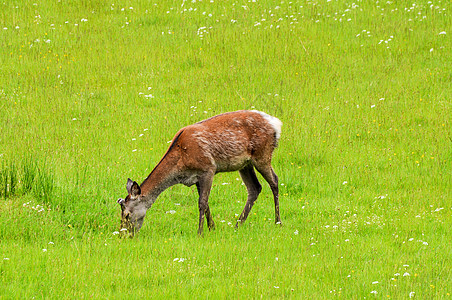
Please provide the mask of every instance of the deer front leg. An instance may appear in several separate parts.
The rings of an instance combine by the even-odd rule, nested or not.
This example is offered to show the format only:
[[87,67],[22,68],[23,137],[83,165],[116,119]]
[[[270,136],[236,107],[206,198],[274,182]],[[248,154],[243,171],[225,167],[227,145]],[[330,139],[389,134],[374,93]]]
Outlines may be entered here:
[[210,211],[210,209],[209,204],[207,207],[206,214],[205,214],[207,218],[207,223],[209,231],[213,230],[215,229],[215,225],[211,214]]
[[[205,211],[205,215],[207,219],[207,223],[209,230],[213,230],[215,229],[215,225],[210,211],[210,208],[207,201],[207,207]],[[201,194],[199,182],[195,184],[196,185],[199,197],[201,197]]]
[[199,199],[198,203],[199,207],[199,221],[198,234],[201,235],[203,234],[204,216],[207,215],[209,229],[213,226],[213,222],[208,203],[208,199],[210,194],[214,173],[212,172],[208,172],[201,176],[197,184]]

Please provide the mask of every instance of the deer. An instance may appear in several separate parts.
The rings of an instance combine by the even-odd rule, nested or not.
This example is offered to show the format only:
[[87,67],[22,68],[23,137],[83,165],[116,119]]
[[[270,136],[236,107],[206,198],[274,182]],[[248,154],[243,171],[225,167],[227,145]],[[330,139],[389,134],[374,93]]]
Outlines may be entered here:
[[121,208],[121,231],[126,231],[132,238],[142,227],[146,213],[161,193],[173,185],[180,184],[187,186],[196,185],[198,196],[199,219],[198,234],[203,235],[204,220],[207,219],[208,230],[213,230],[215,226],[208,202],[214,176],[216,173],[238,171],[246,187],[248,195],[245,206],[237,222],[236,227],[246,220],[262,188],[255,171],[256,169],[268,184],[272,192],[275,208],[275,224],[281,224],[279,205],[279,197],[278,178],[271,164],[273,152],[278,145],[281,133],[282,122],[277,118],[256,110],[243,110],[220,114],[194,124],[184,127],[177,132],[165,154],[141,185],[129,178],[126,185],[128,194],[125,199],[119,198],[117,202]]

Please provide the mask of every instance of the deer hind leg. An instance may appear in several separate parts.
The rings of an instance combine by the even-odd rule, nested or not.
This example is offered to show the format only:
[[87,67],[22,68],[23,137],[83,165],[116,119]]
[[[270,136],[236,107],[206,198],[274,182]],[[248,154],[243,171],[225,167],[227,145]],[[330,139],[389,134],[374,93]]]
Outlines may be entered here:
[[210,210],[208,203],[208,199],[210,194],[211,189],[214,175],[209,173],[204,174],[206,175],[201,176],[199,180],[196,185],[198,191],[199,199],[198,203],[199,207],[199,221],[198,234],[201,235],[203,234],[204,217],[207,216],[207,222],[209,230],[214,229],[214,222]]
[[270,163],[261,164],[257,163],[256,162],[255,166],[258,171],[268,183],[272,191],[274,199],[275,209],[275,223],[277,224],[281,224],[280,214],[279,209],[279,196],[278,177],[275,173]]
[[245,222],[252,207],[257,198],[261,191],[262,187],[258,180],[252,164],[246,165],[246,167],[239,171],[241,177],[246,186],[248,193],[248,198],[243,211],[241,214],[239,219],[236,224],[236,228],[239,225],[237,224]]

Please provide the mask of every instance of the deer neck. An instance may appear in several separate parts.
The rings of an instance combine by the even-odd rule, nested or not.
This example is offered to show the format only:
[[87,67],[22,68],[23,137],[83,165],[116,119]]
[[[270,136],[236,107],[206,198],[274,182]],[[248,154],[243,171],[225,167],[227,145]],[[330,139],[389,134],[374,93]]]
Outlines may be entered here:
[[176,165],[178,158],[166,155],[153,170],[141,185],[141,198],[143,202],[144,200],[148,209],[156,200],[159,195],[168,188],[178,183]]

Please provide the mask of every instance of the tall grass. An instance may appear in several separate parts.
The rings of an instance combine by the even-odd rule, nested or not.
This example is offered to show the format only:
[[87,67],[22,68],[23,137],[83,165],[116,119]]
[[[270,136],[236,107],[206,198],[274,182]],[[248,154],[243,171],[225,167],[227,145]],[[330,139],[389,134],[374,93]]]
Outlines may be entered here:
[[[370,298],[448,298],[451,292],[451,215],[452,150],[451,129],[451,26],[449,1],[388,2],[296,1],[130,1],[118,3],[97,1],[33,1],[0,3],[0,244],[0,298],[77,298],[81,297],[108,298],[139,297],[172,298]],[[169,142],[179,128],[220,113],[240,109],[259,109],[280,118],[284,124],[279,148],[274,152],[273,165],[279,177],[282,227],[274,227],[272,193],[260,177],[264,189],[245,224],[237,231],[233,226],[246,201],[246,192],[237,173],[216,175],[209,203],[218,229],[197,238],[197,189],[177,185],[163,193],[148,212],[141,233],[133,240],[118,239],[119,211],[115,199],[125,196],[126,179],[143,181],[165,152]]]
[[36,161],[31,157],[28,157],[23,159],[23,165],[22,169],[23,173],[21,182],[22,184],[22,189],[24,193],[30,193],[35,183],[35,180],[37,176],[38,169]]
[[0,183],[1,187],[0,196],[3,196],[3,198],[7,198],[15,196],[17,192],[17,187],[18,183],[17,172],[16,167],[14,163],[10,164],[5,164],[5,162],[3,162],[3,166],[0,170]]
[[38,170],[35,183],[32,190],[33,194],[36,198],[42,202],[47,203],[51,202],[54,190],[54,179],[52,174],[48,171],[44,169],[38,169]]
[[25,195],[32,192],[35,198],[42,202],[47,202],[51,200],[54,189],[54,180],[50,172],[44,167],[38,167],[37,163],[32,157],[26,157],[20,162],[21,166],[21,173],[16,166],[16,162],[10,161],[3,161],[3,165],[0,172],[1,185],[2,187],[0,196],[1,194],[5,198],[10,198],[19,194],[21,195]]

